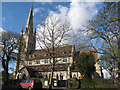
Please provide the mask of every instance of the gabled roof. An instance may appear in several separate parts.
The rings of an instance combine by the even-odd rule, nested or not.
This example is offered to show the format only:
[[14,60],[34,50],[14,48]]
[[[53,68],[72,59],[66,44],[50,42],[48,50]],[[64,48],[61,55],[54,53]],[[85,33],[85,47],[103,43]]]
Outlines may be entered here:
[[[50,56],[48,52],[48,50],[49,50],[50,53],[52,53],[52,49],[51,48],[49,49],[44,49],[37,50],[31,54],[30,54],[28,59],[26,60],[34,60],[37,59],[35,60],[40,59],[46,59],[50,58]],[[73,45],[68,45],[70,46],[66,46],[55,48],[55,53],[56,51],[55,56],[58,57],[68,57],[72,56],[72,51]]]

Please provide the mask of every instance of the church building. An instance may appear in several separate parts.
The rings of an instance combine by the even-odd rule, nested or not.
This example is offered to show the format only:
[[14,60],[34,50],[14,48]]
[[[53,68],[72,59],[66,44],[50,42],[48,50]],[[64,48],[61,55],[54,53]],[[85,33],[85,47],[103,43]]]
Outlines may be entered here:
[[[25,28],[25,31],[23,30],[24,28],[22,28],[22,29],[20,37],[20,42],[18,50],[18,54],[16,63],[14,71],[14,75],[16,79],[21,78],[28,78],[32,77],[41,78],[49,78],[51,74],[51,66],[49,54],[45,52],[45,49],[35,50],[36,42],[36,30],[33,30],[33,6],[31,6],[31,7],[28,18]],[[62,80],[66,80],[70,78],[78,78],[78,80],[81,76],[81,75],[77,69],[76,69],[74,65],[75,61],[74,60],[75,56],[80,54],[82,52],[92,52],[95,57],[95,63],[96,73],[99,75],[94,75],[94,77],[102,77],[102,73],[101,68],[99,61],[98,52],[97,54],[96,50],[89,50],[76,52],[75,50],[75,46],[73,45],[69,45],[67,46],[62,46],[58,48],[55,48],[55,51],[59,53],[58,54],[55,58],[55,65],[53,78],[55,79]]]

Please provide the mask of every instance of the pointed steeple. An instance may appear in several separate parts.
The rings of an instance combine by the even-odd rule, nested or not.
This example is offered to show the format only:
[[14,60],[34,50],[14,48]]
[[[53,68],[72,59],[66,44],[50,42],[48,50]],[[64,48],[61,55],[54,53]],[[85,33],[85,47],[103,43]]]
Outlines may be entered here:
[[28,28],[32,26],[33,26],[33,5],[31,5],[31,7],[27,21],[26,26],[26,28]]
[[23,28],[22,26],[21,35],[23,35]]

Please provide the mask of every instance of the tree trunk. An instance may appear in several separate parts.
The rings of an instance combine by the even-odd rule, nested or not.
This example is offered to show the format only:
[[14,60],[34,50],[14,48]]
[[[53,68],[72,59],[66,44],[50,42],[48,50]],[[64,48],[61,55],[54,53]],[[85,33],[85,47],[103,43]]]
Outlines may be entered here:
[[[118,39],[118,48],[119,58],[118,61],[119,59],[118,64],[118,88],[120,88],[120,84],[119,86],[120,80],[120,31],[119,29],[119,33],[118,36],[119,34]],[[119,8],[120,10],[119,4],[120,6],[120,2],[118,2],[118,13],[120,13],[120,11]],[[119,19],[118,22],[119,24],[120,19],[118,18]],[[120,29],[120,26],[118,26],[119,27]],[[118,15],[118,17],[119,17],[119,16]]]
[[51,68],[51,73],[49,85],[49,90],[53,89],[52,88],[52,84],[53,84],[52,80],[53,82],[53,64]]
[[5,69],[5,75],[4,73],[5,77],[4,75],[5,79],[5,85],[6,85],[10,84],[8,83],[9,81],[9,77],[8,68]]
[[[120,80],[120,37],[119,35],[118,45],[119,43],[118,50],[119,55],[118,64],[118,85],[120,89],[120,84],[119,86]],[[120,33],[120,32],[119,31],[119,33]]]
[[51,75],[49,85],[49,90],[53,89],[52,88],[53,83],[53,79],[54,67],[55,66],[54,63],[55,58],[53,58],[53,63],[51,69]]
[[55,63],[55,51],[54,38],[54,28],[52,31],[52,59],[53,59],[52,63],[51,72],[51,76],[49,85],[49,89],[51,90],[52,88],[53,80],[53,76]]

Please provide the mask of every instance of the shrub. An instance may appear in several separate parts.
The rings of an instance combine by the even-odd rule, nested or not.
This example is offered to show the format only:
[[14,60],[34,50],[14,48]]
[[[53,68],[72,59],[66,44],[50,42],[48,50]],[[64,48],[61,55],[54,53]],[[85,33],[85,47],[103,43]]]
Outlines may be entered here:
[[0,77],[0,84],[4,84],[4,77]]
[[93,79],[83,78],[81,80],[81,88],[94,88],[95,86],[95,81]]
[[21,81],[23,81],[21,79],[17,80],[19,79],[9,79],[9,85],[12,85],[19,86]]
[[85,78],[81,79],[81,88],[118,88],[118,86],[117,81],[115,84],[114,80],[110,79],[90,79]]
[[68,79],[68,88],[79,88],[80,84],[79,80],[78,80],[74,78],[70,78],[72,79]]
[[[44,87],[49,87],[49,79],[47,78],[43,78],[41,79],[43,86]],[[45,81],[48,81],[48,86],[45,86]]]
[[[47,78],[31,78],[34,79],[38,79],[42,81],[43,88],[44,87],[49,87],[49,79]],[[48,86],[45,86],[45,81],[48,81]]]

